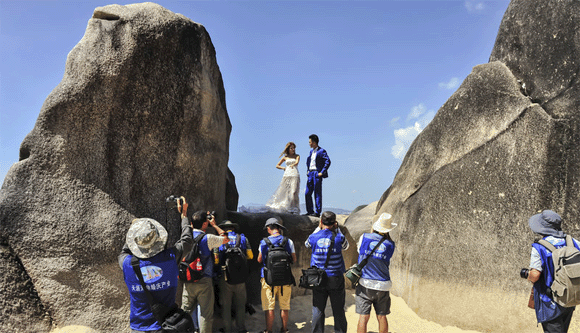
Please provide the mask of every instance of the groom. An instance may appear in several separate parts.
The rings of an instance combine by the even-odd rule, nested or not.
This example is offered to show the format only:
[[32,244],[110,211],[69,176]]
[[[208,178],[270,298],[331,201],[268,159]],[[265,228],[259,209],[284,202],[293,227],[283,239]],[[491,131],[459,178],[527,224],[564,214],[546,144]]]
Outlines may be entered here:
[[[312,149],[306,161],[307,167],[307,181],[305,194],[305,198],[307,214],[305,215],[320,217],[322,206],[322,179],[328,177],[327,171],[331,163],[327,153],[324,149],[318,146],[319,139],[317,135],[313,134],[309,136],[309,144]],[[312,194],[314,193],[316,208],[316,213],[313,209]]]

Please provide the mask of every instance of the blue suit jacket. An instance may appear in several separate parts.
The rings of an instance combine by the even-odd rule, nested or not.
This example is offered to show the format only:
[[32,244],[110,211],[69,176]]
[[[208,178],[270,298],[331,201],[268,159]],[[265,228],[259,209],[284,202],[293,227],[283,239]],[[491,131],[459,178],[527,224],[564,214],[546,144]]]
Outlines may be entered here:
[[[315,164],[316,164],[317,170],[320,173],[322,173],[322,178],[326,178],[328,177],[328,173],[327,171],[331,163],[330,159],[327,153],[323,148],[319,147],[318,148]],[[307,170],[309,170],[310,165],[311,161],[311,157],[313,150],[311,150],[308,157],[306,161],[307,166]]]

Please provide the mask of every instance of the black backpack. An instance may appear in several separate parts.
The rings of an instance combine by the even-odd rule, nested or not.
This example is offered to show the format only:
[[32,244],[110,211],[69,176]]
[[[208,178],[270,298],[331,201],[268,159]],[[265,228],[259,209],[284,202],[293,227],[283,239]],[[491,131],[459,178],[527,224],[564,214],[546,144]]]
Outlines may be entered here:
[[264,238],[265,243],[268,245],[268,249],[265,268],[264,269],[264,277],[267,284],[271,286],[282,286],[292,284],[296,285],[291,271],[292,255],[286,251],[285,247],[289,239],[283,236],[281,242],[277,245],[273,245],[268,237]]
[[225,278],[227,283],[232,284],[237,284],[244,283],[247,279],[249,275],[246,255],[240,245],[241,241],[241,236],[239,233],[236,237],[236,241],[234,246],[231,246],[229,243],[225,245],[224,259],[225,267]]
[[191,250],[183,259],[179,264],[179,271],[178,276],[180,281],[187,282],[195,282],[199,280],[203,277],[203,272],[204,268],[201,261],[199,244],[201,240],[205,235],[202,231],[193,241],[193,245]]

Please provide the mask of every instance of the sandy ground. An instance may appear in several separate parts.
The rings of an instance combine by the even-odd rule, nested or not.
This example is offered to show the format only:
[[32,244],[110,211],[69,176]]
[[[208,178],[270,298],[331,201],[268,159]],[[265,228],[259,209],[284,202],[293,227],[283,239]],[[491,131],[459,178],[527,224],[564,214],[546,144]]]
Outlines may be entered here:
[[[476,331],[464,330],[454,327],[444,327],[436,323],[422,319],[407,306],[405,302],[401,298],[392,296],[391,314],[387,316],[390,333],[480,333]],[[291,303],[289,332],[310,332],[311,326],[310,322],[311,318],[311,295],[293,297]],[[346,302],[346,313],[349,333],[356,331],[359,316],[355,313],[354,294],[347,293]],[[261,332],[265,327],[265,319],[262,310],[255,307],[257,311],[253,316],[248,316],[246,324],[248,331],[253,332]],[[52,333],[96,333],[97,331],[81,326],[68,326],[52,331]],[[328,303],[326,311],[325,331],[329,332],[333,332],[333,322],[332,311]],[[370,332],[378,332],[378,324],[373,310],[367,329]],[[274,332],[280,332],[280,321],[278,311],[277,313],[274,325]]]
[[[402,298],[392,296],[391,314],[387,316],[390,333],[404,333],[408,332],[417,333],[437,333],[441,332],[450,333],[480,333],[476,331],[464,330],[454,327],[444,327],[436,323],[422,319],[414,312],[409,308]],[[291,306],[288,331],[293,332],[310,332],[311,326],[311,311],[312,307],[311,303],[312,295],[293,297],[291,302]],[[346,314],[348,326],[348,332],[352,333],[356,332],[359,315],[355,311],[354,293],[348,293],[347,289],[346,306]],[[265,328],[265,320],[262,313],[258,312],[247,318],[246,328],[251,332],[259,332]],[[326,310],[325,331],[329,332],[333,332],[333,321],[332,312],[329,302]],[[368,332],[378,332],[378,325],[374,311],[373,311],[367,327]],[[280,321],[278,313],[274,325],[274,332],[280,332]]]

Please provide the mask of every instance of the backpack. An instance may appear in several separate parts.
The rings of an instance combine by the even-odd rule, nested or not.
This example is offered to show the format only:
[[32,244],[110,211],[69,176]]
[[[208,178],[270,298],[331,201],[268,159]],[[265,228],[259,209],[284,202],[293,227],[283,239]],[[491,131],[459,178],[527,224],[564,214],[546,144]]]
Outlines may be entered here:
[[203,277],[203,272],[204,268],[201,261],[199,244],[201,240],[205,235],[202,231],[193,241],[193,245],[191,251],[183,259],[179,264],[179,270],[178,277],[180,281],[187,282],[195,282],[199,280]]
[[292,256],[286,251],[285,247],[288,241],[287,237],[283,236],[281,242],[277,245],[273,245],[273,244],[268,237],[264,238],[265,243],[268,245],[268,251],[264,271],[264,278],[266,283],[271,286],[282,286],[291,284],[295,284],[291,270]]
[[552,259],[554,267],[554,279],[548,291],[548,295],[551,292],[552,297],[556,303],[564,307],[571,307],[580,304],[580,251],[575,247],[571,235],[566,235],[566,245],[560,248],[556,248],[550,243],[542,238],[538,243],[542,245],[552,253]]
[[224,253],[225,273],[225,278],[227,283],[232,284],[239,284],[245,282],[247,279],[249,274],[248,269],[247,260],[243,250],[240,246],[241,240],[241,236],[239,233],[236,237],[235,245],[231,246],[229,243],[225,245],[226,248]]

